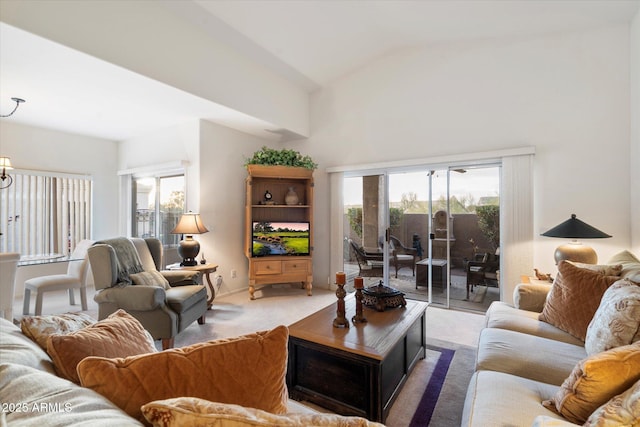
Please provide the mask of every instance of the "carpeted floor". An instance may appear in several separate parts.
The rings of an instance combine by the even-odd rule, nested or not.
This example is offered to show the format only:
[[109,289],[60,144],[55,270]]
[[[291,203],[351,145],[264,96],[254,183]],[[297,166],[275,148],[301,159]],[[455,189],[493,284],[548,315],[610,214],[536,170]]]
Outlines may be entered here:
[[[467,386],[474,370],[476,350],[472,347],[436,339],[428,339],[428,348],[426,354],[426,358],[417,364],[398,397],[392,407],[385,423],[387,427],[447,427],[460,426]],[[446,361],[449,352],[454,352],[450,363],[444,373],[445,377],[443,382],[439,380],[438,375],[442,373],[442,366]],[[425,412],[431,412],[429,417]]]
[[[257,293],[256,301],[250,301],[246,292],[223,295],[215,299],[212,310],[207,312],[207,321],[205,325],[192,324],[176,337],[175,344],[178,347],[213,339],[230,337],[261,330],[269,329],[279,324],[288,325],[336,301],[335,292],[316,288],[312,297],[307,297],[304,289],[284,285],[265,288]],[[459,425],[465,392],[474,364],[474,347],[484,323],[482,315],[469,312],[443,309],[430,306],[427,310],[427,343],[433,346],[456,350],[441,393],[434,410],[430,425],[440,427]],[[407,381],[394,405],[386,422],[389,427],[408,427],[424,391],[439,354],[436,350],[430,348],[425,359],[419,362]],[[69,306],[66,291],[48,293],[42,314],[52,314],[79,310],[80,306]],[[96,317],[98,308],[93,300],[94,290],[89,289],[89,309],[86,313]],[[22,296],[17,296],[14,302],[14,313],[19,320],[22,306]]]

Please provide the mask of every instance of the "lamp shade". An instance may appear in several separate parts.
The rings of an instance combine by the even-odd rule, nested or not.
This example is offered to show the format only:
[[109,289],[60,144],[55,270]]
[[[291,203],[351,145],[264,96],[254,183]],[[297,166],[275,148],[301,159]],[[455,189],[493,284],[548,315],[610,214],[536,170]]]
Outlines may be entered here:
[[542,236],[563,238],[582,239],[605,238],[613,237],[593,227],[578,219],[575,214],[572,214],[570,219],[565,221],[542,234]]
[[193,266],[197,265],[196,258],[200,250],[200,246],[199,242],[193,239],[192,235],[205,233],[209,231],[203,224],[199,214],[191,212],[183,214],[178,223],[171,233],[174,234],[184,234],[185,238],[179,244],[178,249],[178,253],[183,259],[180,265],[183,266]]
[[0,157],[0,168],[8,170],[14,169],[13,168],[9,157]]
[[186,235],[201,234],[205,233],[209,231],[204,225],[198,213],[189,212],[182,215],[178,223],[175,228],[171,232],[171,234],[182,234]]
[[[613,237],[593,227],[578,219],[575,214],[571,214],[571,218],[552,228],[546,232],[540,235],[550,237],[574,239],[583,239],[606,238]],[[591,264],[597,264],[597,255],[593,249],[574,240],[568,244],[562,245],[557,248],[554,254],[556,264],[563,260],[566,260]]]

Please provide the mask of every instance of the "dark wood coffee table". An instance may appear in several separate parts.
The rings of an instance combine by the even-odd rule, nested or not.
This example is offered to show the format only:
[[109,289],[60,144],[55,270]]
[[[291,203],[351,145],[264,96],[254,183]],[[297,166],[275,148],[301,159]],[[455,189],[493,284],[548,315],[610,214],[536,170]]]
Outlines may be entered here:
[[[391,406],[417,361],[425,357],[425,313],[428,303],[408,300],[405,308],[391,308],[381,313],[372,308],[364,308],[364,315],[369,322],[350,326],[346,329],[334,328],[332,323],[336,315],[336,304],[331,305],[289,326],[289,352],[287,382],[290,395],[293,399],[310,401],[341,415],[352,415],[365,417],[373,421],[384,422]],[[352,294],[346,298],[346,312],[349,319],[355,314],[355,301]]]

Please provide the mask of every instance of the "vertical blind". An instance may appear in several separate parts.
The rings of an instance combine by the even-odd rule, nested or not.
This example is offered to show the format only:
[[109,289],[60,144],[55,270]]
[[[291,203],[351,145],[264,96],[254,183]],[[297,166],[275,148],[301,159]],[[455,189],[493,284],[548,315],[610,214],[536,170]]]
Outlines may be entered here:
[[92,180],[87,177],[52,176],[32,172],[13,174],[14,184],[0,191],[0,248],[1,252],[18,252],[24,256],[35,255],[58,254],[67,255],[71,253],[78,241],[90,238],[91,228],[91,212]]

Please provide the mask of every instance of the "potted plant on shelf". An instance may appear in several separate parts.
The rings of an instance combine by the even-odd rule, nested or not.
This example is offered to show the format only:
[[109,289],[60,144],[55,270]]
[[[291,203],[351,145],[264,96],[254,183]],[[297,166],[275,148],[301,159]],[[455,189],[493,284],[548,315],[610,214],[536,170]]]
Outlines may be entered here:
[[261,149],[254,152],[252,156],[245,161],[245,165],[250,174],[256,176],[276,176],[280,175],[289,176],[295,175],[304,176],[310,176],[318,166],[308,155],[303,155],[298,151],[290,149],[282,149],[278,150],[263,146]]

